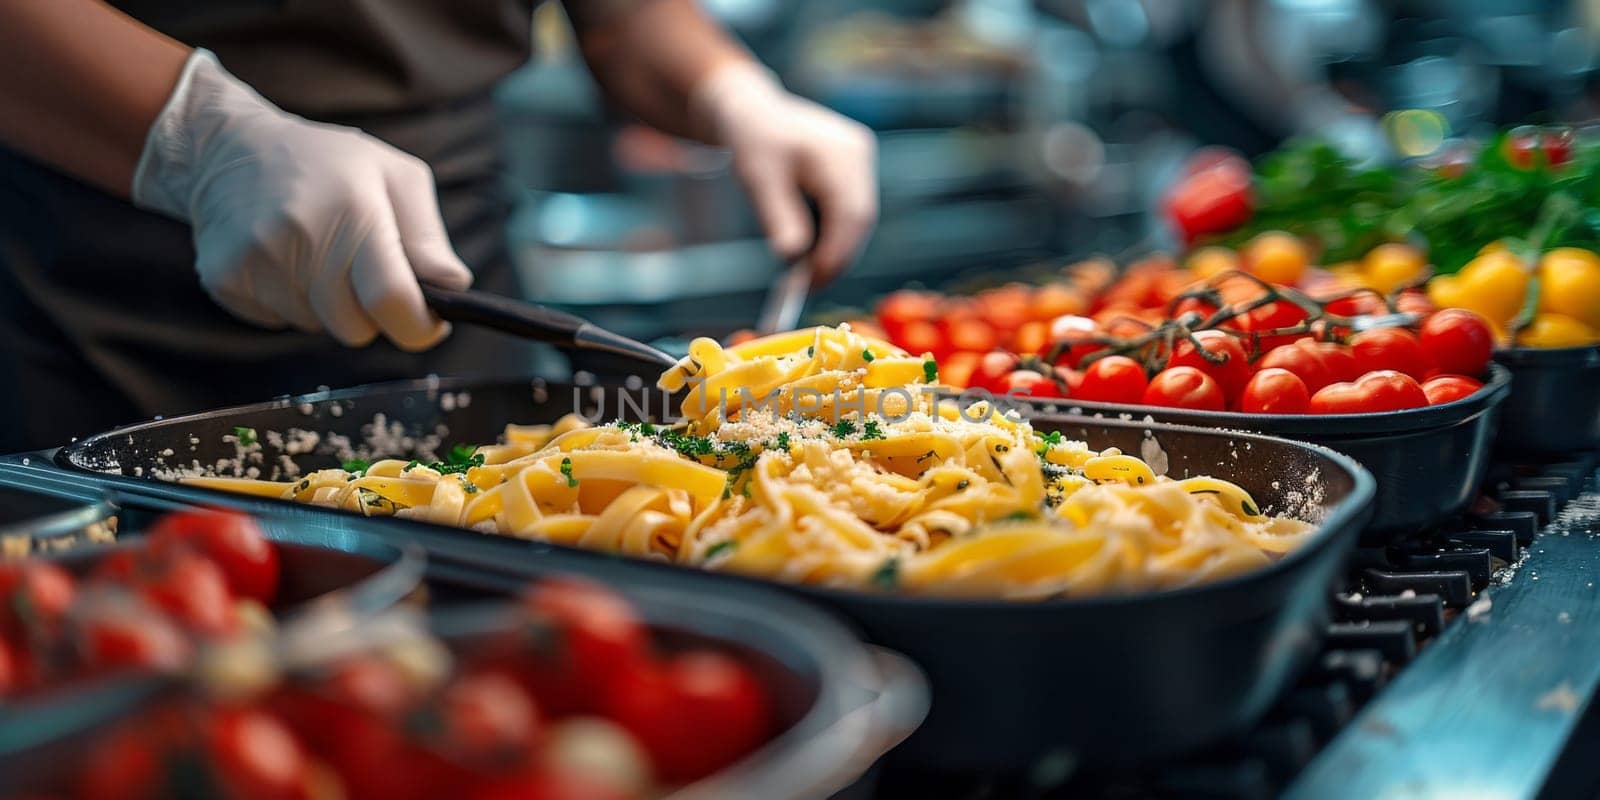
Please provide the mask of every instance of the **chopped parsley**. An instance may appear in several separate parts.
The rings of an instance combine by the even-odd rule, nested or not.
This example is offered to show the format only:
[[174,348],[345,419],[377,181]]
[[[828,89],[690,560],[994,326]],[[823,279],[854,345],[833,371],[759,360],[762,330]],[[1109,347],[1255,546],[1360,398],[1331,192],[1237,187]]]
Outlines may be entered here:
[[898,585],[899,571],[899,558],[890,557],[871,575],[870,584],[876,587],[886,589],[893,589]]
[[871,349],[863,350],[862,355],[863,360],[869,363],[875,360],[875,355],[869,350]]
[[786,430],[778,434],[776,442],[776,449],[787,451],[790,449],[790,435]]
[[353,459],[342,462],[341,467],[344,471],[357,474],[358,475],[363,474],[371,467],[371,461],[364,459]]
[[831,431],[835,437],[842,438],[846,438],[856,433],[856,428],[853,422],[848,419],[841,419],[832,426]]
[[1025,521],[1034,519],[1036,515],[1034,513],[1024,510],[1018,510],[1001,517],[1002,521]]
[[402,469],[402,473],[422,466],[422,462],[416,459],[411,459]]
[[705,554],[705,559],[709,560],[723,553],[731,551],[737,547],[738,542],[734,540],[726,540],[717,543],[708,548]]
[[573,476],[573,466],[570,458],[563,458],[560,464],[560,472],[566,478],[568,487],[570,488],[579,486],[579,481]]
[[929,359],[923,362],[923,371],[925,383],[935,383],[938,379],[938,366],[935,360]]
[[258,440],[257,432],[254,428],[241,426],[235,426],[232,430],[239,444],[246,447],[251,446],[256,444]]
[[861,437],[864,440],[882,439],[886,438],[879,426],[879,423],[875,420],[867,420],[863,426]]

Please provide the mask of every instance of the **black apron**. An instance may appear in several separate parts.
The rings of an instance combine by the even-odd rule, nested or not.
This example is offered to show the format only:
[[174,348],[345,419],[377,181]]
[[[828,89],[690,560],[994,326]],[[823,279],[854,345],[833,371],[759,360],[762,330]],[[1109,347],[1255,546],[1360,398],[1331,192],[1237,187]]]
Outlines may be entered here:
[[[190,227],[147,212],[19,156],[0,150],[0,453],[64,444],[69,438],[142,419],[270,398],[284,394],[425,375],[522,374],[532,369],[532,349],[506,337],[461,327],[434,351],[408,354],[382,342],[355,351],[323,335],[263,330],[234,318],[212,301],[198,284]],[[507,2],[419,3],[400,0],[293,0],[283,3],[202,3],[209,13],[184,18],[201,32],[189,31],[176,21],[148,20],[186,41],[216,50],[225,67],[289,110],[317,119],[356,126],[426,160],[435,171],[441,210],[458,254],[475,273],[475,287],[513,294],[517,292],[503,236],[507,207],[496,118],[488,87],[526,58],[525,48],[515,59],[516,36],[479,19],[484,29],[430,31],[439,21],[405,14],[426,6],[452,17],[466,7],[497,13]],[[317,36],[316,19],[369,12],[385,33],[340,44]],[[459,56],[462,40],[480,39],[481,60],[454,71],[437,61],[431,75],[406,58],[423,58],[429,34]],[[265,13],[261,39],[250,39],[242,23]],[[312,45],[332,49],[299,63],[294,54]],[[231,22],[217,18],[218,8],[244,8]],[[340,91],[352,113],[338,111]]]

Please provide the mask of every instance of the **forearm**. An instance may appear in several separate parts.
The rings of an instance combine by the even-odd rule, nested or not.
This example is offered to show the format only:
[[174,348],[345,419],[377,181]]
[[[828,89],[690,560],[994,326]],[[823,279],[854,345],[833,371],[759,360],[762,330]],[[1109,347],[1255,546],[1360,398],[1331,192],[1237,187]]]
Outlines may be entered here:
[[746,50],[726,33],[692,0],[577,0],[567,5],[578,31],[582,52],[598,82],[617,104],[649,125],[672,133],[702,140],[713,139],[714,133],[705,120],[696,119],[689,104],[692,93],[714,70],[730,62],[751,60]]
[[117,195],[127,197],[147,133],[177,81],[191,49],[147,27],[98,0],[18,0],[0,3],[0,142]]

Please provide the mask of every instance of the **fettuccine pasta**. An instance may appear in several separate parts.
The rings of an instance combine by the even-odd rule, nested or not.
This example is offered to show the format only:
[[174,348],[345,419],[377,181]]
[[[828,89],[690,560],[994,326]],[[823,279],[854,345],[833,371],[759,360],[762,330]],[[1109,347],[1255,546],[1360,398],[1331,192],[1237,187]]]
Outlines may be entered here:
[[660,378],[661,389],[684,392],[679,425],[623,423],[592,426],[573,415],[547,426],[508,425],[503,440],[453,464],[384,459],[362,470],[325,469],[289,483],[229,478],[191,478],[189,483],[378,515],[396,515],[506,535],[795,582],[945,595],[1029,599],[1147,590],[1208,581],[1262,567],[1310,537],[1312,524],[1263,513],[1244,489],[1210,477],[1169,480],[1133,456],[1039,433],[1018,416],[935,396],[936,364],[840,326],[775,335],[725,349],[709,338],[694,341],[687,357]]

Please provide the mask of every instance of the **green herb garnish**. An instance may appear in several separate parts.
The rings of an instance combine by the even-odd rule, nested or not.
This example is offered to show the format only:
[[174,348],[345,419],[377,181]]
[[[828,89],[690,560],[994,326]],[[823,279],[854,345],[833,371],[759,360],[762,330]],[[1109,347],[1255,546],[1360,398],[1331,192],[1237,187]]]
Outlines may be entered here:
[[236,426],[232,429],[234,435],[241,446],[251,446],[257,443],[258,439],[256,430],[254,428],[241,426]]
[[923,370],[925,383],[935,383],[938,379],[938,366],[935,360],[929,359],[923,362]]
[[862,355],[863,360],[870,363],[875,360],[874,354],[868,348],[867,350],[863,350]]
[[560,472],[566,478],[568,487],[577,487],[580,483],[573,475],[573,466],[570,458],[563,458],[560,464]]
[[883,439],[886,438],[879,427],[879,423],[875,420],[868,420],[864,423],[861,438],[865,440]]
[[344,471],[358,474],[362,474],[370,468],[371,462],[365,459],[353,459],[342,462],[341,467]]
[[780,432],[777,437],[776,445],[776,449],[784,451],[788,451],[790,448],[790,436],[788,432]]
[[847,419],[841,419],[832,426],[831,431],[835,437],[842,438],[846,438],[852,435],[856,432],[856,428],[853,422]]
[[871,585],[885,589],[895,589],[898,583],[899,571],[899,559],[891,557],[884,562],[872,575],[870,581]]
[[725,552],[731,551],[737,547],[737,541],[733,540],[726,540],[716,543],[707,549],[704,558],[709,560]]

